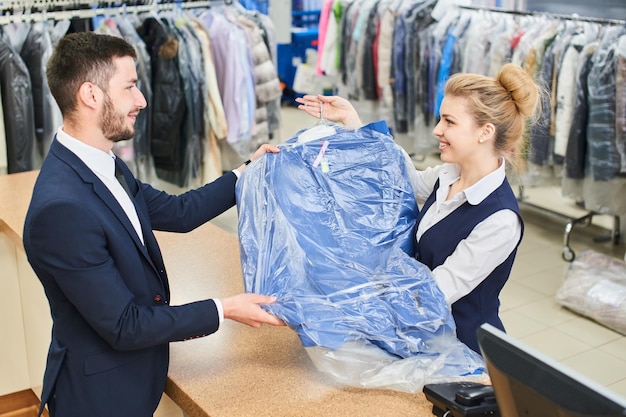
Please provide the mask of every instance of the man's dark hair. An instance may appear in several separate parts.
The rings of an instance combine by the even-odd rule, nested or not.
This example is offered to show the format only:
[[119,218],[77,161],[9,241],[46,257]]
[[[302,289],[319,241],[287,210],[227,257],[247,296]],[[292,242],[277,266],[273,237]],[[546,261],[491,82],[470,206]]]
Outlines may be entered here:
[[118,37],[90,32],[66,34],[58,43],[48,63],[46,73],[50,90],[56,101],[64,117],[76,110],[76,94],[83,83],[88,81],[99,86],[103,91],[107,91],[109,81],[115,71],[114,58],[129,57],[136,59],[137,55],[133,46],[123,39]]

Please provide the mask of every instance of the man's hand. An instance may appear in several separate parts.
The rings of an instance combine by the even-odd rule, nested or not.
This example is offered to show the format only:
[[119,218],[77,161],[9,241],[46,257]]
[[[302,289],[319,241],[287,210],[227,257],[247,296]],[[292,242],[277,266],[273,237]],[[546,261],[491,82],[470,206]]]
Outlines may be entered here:
[[277,153],[281,151],[277,146],[269,144],[262,144],[257,150],[250,158],[250,159],[236,169],[240,173],[242,173],[248,164],[253,161],[257,159],[263,155],[267,153]]
[[264,323],[276,326],[285,326],[285,323],[281,320],[262,309],[259,304],[270,304],[276,301],[276,297],[249,293],[244,293],[220,299],[223,308],[224,318],[236,321],[256,328],[260,327]]

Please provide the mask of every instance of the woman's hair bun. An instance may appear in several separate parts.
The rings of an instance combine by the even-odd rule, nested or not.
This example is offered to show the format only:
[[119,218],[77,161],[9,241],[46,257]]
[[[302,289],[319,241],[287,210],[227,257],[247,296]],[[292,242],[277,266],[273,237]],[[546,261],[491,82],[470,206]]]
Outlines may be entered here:
[[509,94],[516,105],[521,115],[525,117],[533,116],[538,106],[539,96],[539,90],[537,86],[533,81],[532,77],[523,69],[516,65],[508,63],[504,65],[499,72],[496,79]]

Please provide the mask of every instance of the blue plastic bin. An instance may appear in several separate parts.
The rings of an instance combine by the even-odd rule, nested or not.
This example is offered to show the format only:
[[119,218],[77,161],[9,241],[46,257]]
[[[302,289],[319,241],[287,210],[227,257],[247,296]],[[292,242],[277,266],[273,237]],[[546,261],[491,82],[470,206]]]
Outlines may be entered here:
[[290,44],[277,44],[277,68],[279,77],[285,84],[286,88],[292,89],[296,70],[296,65],[294,65],[294,58],[299,58],[301,62],[306,62],[306,49],[317,49],[318,37],[318,28],[313,28],[295,31],[292,32]]

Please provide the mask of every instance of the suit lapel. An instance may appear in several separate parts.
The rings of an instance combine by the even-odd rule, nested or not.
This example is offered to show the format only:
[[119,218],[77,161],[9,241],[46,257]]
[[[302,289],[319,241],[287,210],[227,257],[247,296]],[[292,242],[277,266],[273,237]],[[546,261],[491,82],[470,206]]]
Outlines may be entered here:
[[[142,252],[147,257],[169,295],[169,288],[168,281],[165,274],[165,267],[160,249],[153,232],[151,222],[149,219],[148,209],[144,201],[142,190],[137,187],[137,183],[127,167],[121,162],[116,159],[115,163],[118,165],[121,171],[126,178],[127,188],[140,222],[143,235],[143,240],[144,244],[140,246]],[[127,181],[129,176],[132,181]]]
[[[147,219],[147,213],[143,213],[133,201],[143,230],[145,246],[142,243],[129,219],[119,203],[104,184],[84,163],[79,157],[58,142],[55,138],[50,147],[50,152],[69,165],[86,184],[91,184],[94,193],[108,207],[130,235],[138,249],[149,262],[160,277],[159,270],[163,270],[163,263],[158,246],[151,229],[150,223]],[[148,241],[150,241],[150,246],[154,246],[151,250],[148,249]]]
[[161,253],[158,244],[154,235],[151,229],[150,223],[147,219],[146,214],[137,208],[137,211],[142,228],[145,246],[146,249],[154,264],[156,269],[163,269],[164,267]]

